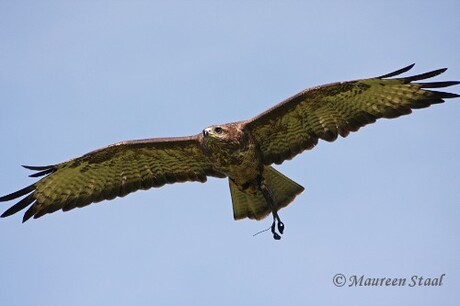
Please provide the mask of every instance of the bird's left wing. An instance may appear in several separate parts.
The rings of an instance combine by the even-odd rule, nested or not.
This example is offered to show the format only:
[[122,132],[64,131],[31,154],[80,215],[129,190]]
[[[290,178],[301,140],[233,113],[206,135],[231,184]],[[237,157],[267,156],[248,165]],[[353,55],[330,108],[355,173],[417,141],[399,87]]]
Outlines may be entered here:
[[31,175],[32,178],[47,175],[37,182],[14,193],[0,197],[0,201],[9,201],[25,195],[23,199],[3,213],[1,217],[9,216],[31,205],[24,215],[23,222],[32,217],[36,218],[61,209],[65,211],[78,207],[82,207],[92,203],[124,196],[139,189],[147,189],[177,182],[194,181],[205,182],[208,176],[224,177],[224,175],[215,171],[202,148],[199,135],[186,137],[149,139],[121,142],[89,153],[77,158],[59,164],[39,167],[25,166],[26,168],[40,172]]
[[269,165],[273,163],[280,164],[286,159],[290,159],[305,150],[312,149],[320,139],[331,142],[337,139],[338,135],[344,137],[360,128],[381,118],[394,118],[411,113],[411,109],[424,108],[434,104],[444,102],[445,98],[460,97],[456,94],[432,90],[432,88],[440,88],[458,84],[459,82],[418,82],[442,73],[447,69],[441,69],[409,77],[391,78],[412,69],[413,64],[397,71],[374,78],[330,84],[305,90],[273,107],[265,112],[245,122],[243,127],[253,135],[261,150],[264,164]]

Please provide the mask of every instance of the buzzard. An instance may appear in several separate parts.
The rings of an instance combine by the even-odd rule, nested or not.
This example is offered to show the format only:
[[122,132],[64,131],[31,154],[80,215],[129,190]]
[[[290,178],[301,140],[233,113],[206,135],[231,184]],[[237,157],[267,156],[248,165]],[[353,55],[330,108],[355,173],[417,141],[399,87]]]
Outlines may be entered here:
[[121,197],[140,189],[147,189],[173,183],[191,181],[205,182],[208,176],[228,178],[235,220],[246,218],[261,220],[269,214],[273,216],[271,231],[275,239],[279,240],[285,228],[278,214],[279,209],[287,206],[305,189],[273,168],[271,164],[280,164],[302,152],[314,148],[319,139],[331,142],[381,118],[394,118],[411,113],[412,109],[424,108],[442,102],[447,98],[456,98],[459,94],[431,90],[459,84],[459,81],[429,82],[418,82],[442,74],[447,69],[442,69],[407,77],[395,77],[410,70],[414,64],[394,72],[372,78],[329,84],[304,90],[249,120],[210,126],[197,135],[185,137],[145,139],[119,142],[62,163],[46,166],[23,166],[36,172],[31,177],[44,177],[31,185],[8,195],[0,197],[0,201],[9,201],[24,196],[20,201],[5,211],[0,217],[6,217],[30,206],[23,216],[23,223],[32,217],[37,218],[61,209],[66,211],[100,201]]

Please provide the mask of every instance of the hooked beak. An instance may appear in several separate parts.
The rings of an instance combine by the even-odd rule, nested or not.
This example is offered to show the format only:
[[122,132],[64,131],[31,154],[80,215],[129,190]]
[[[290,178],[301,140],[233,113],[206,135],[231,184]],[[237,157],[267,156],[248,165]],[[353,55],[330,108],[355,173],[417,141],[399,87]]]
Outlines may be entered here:
[[207,128],[203,130],[203,135],[204,137],[208,137],[210,133],[210,129],[208,128]]

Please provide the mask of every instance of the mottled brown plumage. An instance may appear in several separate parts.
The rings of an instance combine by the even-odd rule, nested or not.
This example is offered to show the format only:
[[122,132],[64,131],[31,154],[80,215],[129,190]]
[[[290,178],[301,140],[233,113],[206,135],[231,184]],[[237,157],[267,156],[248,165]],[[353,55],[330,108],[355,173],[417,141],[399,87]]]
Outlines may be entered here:
[[276,213],[279,209],[288,205],[304,188],[272,168],[271,163],[279,164],[305,150],[312,149],[320,139],[331,142],[339,136],[343,137],[380,118],[394,118],[411,113],[412,109],[423,108],[442,102],[447,98],[460,97],[456,94],[431,90],[458,84],[460,82],[418,82],[442,73],[447,69],[443,69],[408,77],[392,78],[411,69],[412,65],[391,73],[373,78],[324,85],[302,91],[255,117],[246,121],[210,126],[195,136],[175,138],[159,138],[121,142],[92,152],[60,164],[40,167],[24,166],[28,169],[38,171],[32,177],[44,176],[41,180],[14,193],[1,197],[0,201],[7,201],[26,196],[3,213],[2,218],[11,215],[29,206],[24,216],[23,221],[62,209],[64,211],[104,200],[126,195],[139,189],[147,189],[177,182],[193,181],[206,182],[207,176],[228,177],[232,199],[235,219],[249,218],[260,220],[272,212],[274,219],[272,231],[276,240],[280,237],[275,231],[275,224],[278,223],[278,231],[282,234],[284,226]]

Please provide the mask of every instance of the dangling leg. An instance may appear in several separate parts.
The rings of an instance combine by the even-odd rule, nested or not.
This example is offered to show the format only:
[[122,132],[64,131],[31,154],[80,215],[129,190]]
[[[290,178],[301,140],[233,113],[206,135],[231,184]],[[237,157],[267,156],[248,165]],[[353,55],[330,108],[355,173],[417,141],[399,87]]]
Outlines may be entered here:
[[273,222],[271,226],[271,231],[275,240],[277,240],[281,239],[281,236],[276,232],[275,228],[275,224],[277,223],[277,227],[280,234],[283,234],[284,230],[284,223],[281,221],[276,209],[276,204],[274,200],[273,194],[269,187],[262,182],[261,182],[259,186],[260,186],[260,190],[262,193],[265,199],[270,206],[272,211],[273,218]]

